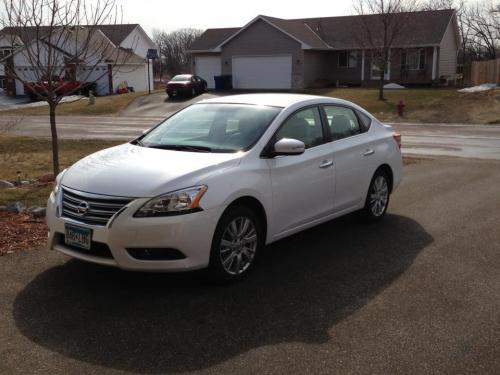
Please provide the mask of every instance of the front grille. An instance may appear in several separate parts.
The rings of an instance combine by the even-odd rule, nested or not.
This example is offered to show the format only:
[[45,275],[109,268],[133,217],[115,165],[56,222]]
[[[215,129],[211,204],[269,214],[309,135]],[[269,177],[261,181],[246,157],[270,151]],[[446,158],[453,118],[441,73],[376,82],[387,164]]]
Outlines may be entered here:
[[101,226],[105,226],[111,218],[115,214],[131,201],[131,199],[123,198],[117,198],[106,196],[102,196],[78,192],[68,190],[63,188],[63,209],[62,216],[87,224]]
[[75,246],[69,245],[65,243],[65,234],[58,234],[57,244],[63,246],[72,250],[72,251],[80,253],[84,255],[89,255],[109,259],[113,259],[112,253],[107,245],[103,243],[92,241],[91,244],[91,248],[87,250],[88,249],[83,249]]

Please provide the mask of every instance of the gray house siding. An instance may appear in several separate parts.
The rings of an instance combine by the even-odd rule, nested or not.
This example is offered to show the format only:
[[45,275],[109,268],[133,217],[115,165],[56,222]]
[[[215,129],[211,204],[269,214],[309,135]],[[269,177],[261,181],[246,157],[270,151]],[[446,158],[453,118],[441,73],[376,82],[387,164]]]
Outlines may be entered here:
[[327,71],[328,62],[325,58],[325,53],[320,51],[304,51],[304,87],[307,88],[312,87],[320,81],[329,79],[328,78],[326,73]]
[[339,66],[339,58],[340,54],[347,51],[335,51],[328,54],[327,58],[329,62],[328,67],[328,76],[331,82],[334,83],[339,82],[339,84],[344,85],[360,84],[361,80],[362,62],[362,56],[361,51],[352,51],[356,56],[357,61],[355,67],[343,67]]
[[455,74],[457,70],[457,61],[458,47],[454,27],[455,29],[454,19],[452,19],[447,28],[442,41],[440,45],[439,66],[438,76],[450,76]]
[[301,48],[301,44],[296,41],[262,20],[259,20],[251,25],[243,32],[239,34],[223,46],[221,54],[222,60],[222,74],[232,74],[232,60],[233,56],[246,56],[279,55],[288,54],[292,56],[292,89],[300,89],[304,88],[304,54]]

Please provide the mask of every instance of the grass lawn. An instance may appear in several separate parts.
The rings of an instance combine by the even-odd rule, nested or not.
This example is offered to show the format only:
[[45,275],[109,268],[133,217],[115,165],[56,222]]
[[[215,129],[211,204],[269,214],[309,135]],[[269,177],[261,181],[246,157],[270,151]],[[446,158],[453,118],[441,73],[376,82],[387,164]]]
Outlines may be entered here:
[[[51,155],[51,140],[25,137],[12,137],[0,136],[0,180],[16,180],[19,172],[22,179],[36,179],[52,172]],[[118,141],[86,140],[59,140],[61,170],[71,165],[83,157],[99,150],[123,143]],[[35,205],[45,206],[53,186],[49,184],[48,186],[38,187],[32,186],[0,190],[0,206],[11,202],[22,201],[27,207]],[[404,158],[404,164],[408,165],[419,161],[420,159]]]
[[[312,90],[311,93],[339,98],[351,101],[361,106],[382,120],[426,122],[463,123],[500,123],[500,90],[478,93],[460,93],[455,89],[422,88],[395,90],[384,90],[385,101],[378,100],[378,90],[370,88],[341,88],[337,89],[324,89]],[[405,105],[405,115],[402,119],[397,117],[397,105],[401,99]]]
[[[62,115],[100,115],[117,114],[128,106],[136,98],[147,95],[148,91],[146,91],[132,93],[97,97],[94,105],[89,105],[89,100],[80,100],[70,103],[62,103],[57,108],[56,113]],[[11,110],[1,111],[0,114],[19,115],[48,115],[48,106],[39,106],[41,107],[20,108]]]
[[[48,139],[42,139],[23,137],[0,137],[0,180],[16,180],[19,172],[21,179],[36,179],[52,172],[51,151],[51,141]],[[90,140],[59,140],[61,170],[72,164],[83,157],[101,149],[113,146],[124,142],[114,141]],[[0,190],[0,205],[4,205],[10,202],[21,201],[28,206],[35,205],[40,205],[44,206],[53,186],[37,187],[30,186],[21,188]]]

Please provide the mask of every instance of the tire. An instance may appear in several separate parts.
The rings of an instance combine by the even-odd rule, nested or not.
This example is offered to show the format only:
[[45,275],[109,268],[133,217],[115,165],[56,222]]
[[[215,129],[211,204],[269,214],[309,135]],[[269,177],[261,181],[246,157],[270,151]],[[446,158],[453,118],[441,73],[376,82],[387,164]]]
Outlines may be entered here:
[[250,209],[244,206],[235,206],[229,208],[221,217],[217,225],[214,235],[211,248],[210,261],[208,269],[209,276],[212,281],[223,283],[234,282],[241,279],[246,276],[255,264],[259,250],[261,249],[264,243],[264,232],[257,215]]
[[365,206],[360,212],[362,218],[367,222],[375,222],[381,220],[385,215],[389,204],[390,196],[390,181],[389,177],[385,171],[378,169],[375,173],[371,181],[365,201]]
[[203,91],[201,92],[206,93],[207,91],[207,85],[205,82],[203,85]]
[[195,97],[197,94],[197,92],[195,88],[194,87],[191,91],[191,97]]

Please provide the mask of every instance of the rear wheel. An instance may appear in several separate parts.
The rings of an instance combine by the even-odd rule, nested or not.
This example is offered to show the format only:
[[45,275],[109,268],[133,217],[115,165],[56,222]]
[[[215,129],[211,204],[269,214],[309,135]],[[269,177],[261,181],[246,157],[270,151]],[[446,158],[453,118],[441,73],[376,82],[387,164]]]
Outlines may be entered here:
[[361,212],[364,219],[371,222],[381,220],[385,215],[388,207],[390,195],[390,181],[387,173],[382,170],[378,170],[374,175],[371,182],[365,202],[365,205]]
[[258,251],[262,246],[264,241],[263,236],[263,231],[256,215],[253,211],[243,206],[236,206],[228,209],[221,218],[217,226],[214,236],[212,244],[209,269],[210,275],[215,281],[224,282],[229,282],[238,280],[245,276],[251,269],[255,263],[256,258]]

